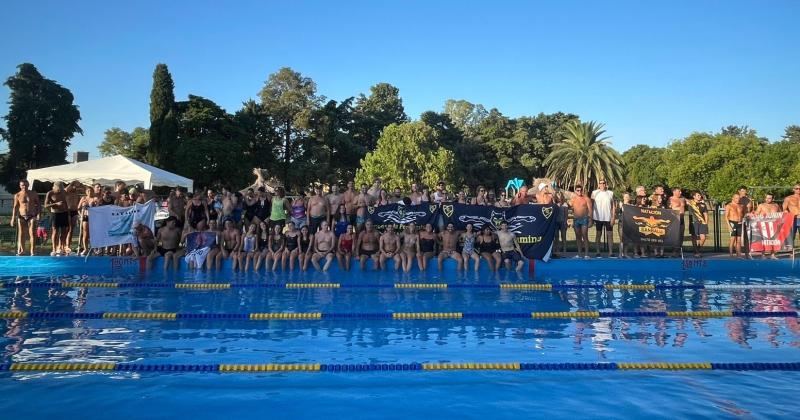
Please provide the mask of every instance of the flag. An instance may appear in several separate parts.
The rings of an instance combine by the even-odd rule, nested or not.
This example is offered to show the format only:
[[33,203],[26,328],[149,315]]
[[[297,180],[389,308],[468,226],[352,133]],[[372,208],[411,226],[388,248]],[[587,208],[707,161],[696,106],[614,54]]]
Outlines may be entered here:
[[624,241],[640,245],[661,246],[681,246],[680,217],[678,212],[670,209],[660,208],[643,208],[630,205],[623,205],[622,217]]
[[154,231],[154,219],[157,205],[151,200],[144,204],[135,203],[133,207],[122,207],[114,205],[89,207],[89,231],[91,247],[96,248],[130,243],[134,243],[134,227],[141,223]]
[[747,222],[750,252],[771,252],[788,251],[792,249],[794,237],[792,234],[793,225],[795,218],[791,213],[785,212],[778,212],[765,215],[756,215],[748,216]]
[[387,225],[391,225],[398,229],[402,226],[414,222],[420,230],[428,223],[436,225],[436,217],[438,214],[438,205],[434,204],[405,205],[400,203],[373,207],[368,207],[368,217],[372,222],[376,230],[383,231]]

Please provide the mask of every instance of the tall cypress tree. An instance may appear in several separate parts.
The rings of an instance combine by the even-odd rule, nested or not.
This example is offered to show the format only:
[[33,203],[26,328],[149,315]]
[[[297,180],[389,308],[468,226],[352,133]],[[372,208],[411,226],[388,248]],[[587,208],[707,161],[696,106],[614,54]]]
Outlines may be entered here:
[[80,113],[70,90],[53,81],[42,76],[33,64],[24,63],[19,65],[17,73],[6,80],[5,84],[10,90],[9,112],[5,117],[7,130],[0,132],[9,145],[9,154],[2,167],[2,177],[9,191],[16,191],[18,186],[17,181],[25,176],[28,169],[39,168],[66,163],[67,149],[73,136],[77,133],[83,133],[78,124]]
[[173,80],[166,64],[158,63],[153,74],[153,84],[150,99],[150,128],[149,132],[150,140],[147,150],[146,157],[147,162],[155,166],[170,169],[174,166],[169,158],[177,148],[177,138],[178,132]]

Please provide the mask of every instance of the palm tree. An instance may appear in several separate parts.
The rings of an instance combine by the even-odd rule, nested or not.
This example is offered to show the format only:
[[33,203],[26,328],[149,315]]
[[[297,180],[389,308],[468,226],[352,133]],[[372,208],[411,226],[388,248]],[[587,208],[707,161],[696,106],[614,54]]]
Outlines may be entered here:
[[622,158],[618,152],[611,147],[609,137],[602,137],[605,132],[603,124],[592,121],[588,122],[580,122],[576,120],[569,120],[564,127],[564,137],[560,142],[553,144],[551,152],[543,163],[547,166],[547,176],[565,186],[573,186],[579,183],[585,186],[590,191],[603,179],[610,185],[622,185],[624,179]]

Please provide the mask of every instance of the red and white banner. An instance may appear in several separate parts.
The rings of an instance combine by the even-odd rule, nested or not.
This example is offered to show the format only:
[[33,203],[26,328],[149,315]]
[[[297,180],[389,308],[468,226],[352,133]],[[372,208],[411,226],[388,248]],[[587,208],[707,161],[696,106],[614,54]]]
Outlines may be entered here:
[[772,213],[765,215],[756,215],[748,217],[748,234],[750,246],[749,252],[769,252],[790,251],[793,247],[793,237],[792,232],[794,221],[794,216],[786,211],[781,213]]

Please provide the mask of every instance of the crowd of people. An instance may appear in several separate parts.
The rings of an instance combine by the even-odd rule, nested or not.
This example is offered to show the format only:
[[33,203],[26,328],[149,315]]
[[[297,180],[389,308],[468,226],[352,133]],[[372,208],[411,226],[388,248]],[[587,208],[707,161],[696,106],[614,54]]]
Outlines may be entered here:
[[[452,224],[403,225],[397,233],[393,225],[378,233],[368,217],[368,207],[397,203],[408,205],[449,202],[500,207],[536,203],[556,205],[556,233],[553,258],[566,252],[568,227],[574,228],[577,250],[576,258],[590,258],[589,228],[595,227],[595,257],[636,258],[666,256],[664,247],[635,245],[622,239],[623,204],[641,207],[672,209],[680,215],[680,235],[682,244],[687,224],[695,256],[699,257],[709,231],[709,214],[712,210],[701,192],[686,193],[674,187],[668,195],[664,186],[656,186],[650,194],[642,185],[617,200],[603,179],[591,193],[578,184],[570,191],[559,189],[555,184],[539,183],[530,191],[524,186],[512,195],[482,187],[450,192],[442,181],[432,189],[414,183],[409,192],[383,188],[381,178],[376,178],[371,186],[363,183],[357,191],[353,182],[332,187],[326,194],[318,184],[305,194],[289,197],[281,186],[271,193],[262,188],[239,192],[225,188],[188,195],[181,187],[171,191],[163,204],[169,215],[154,233],[144,224],[136,226],[136,243],[94,252],[116,255],[147,255],[149,263],[160,257],[165,258],[164,267],[177,266],[185,256],[186,237],[195,232],[213,232],[217,239],[202,262],[206,269],[220,269],[224,260],[232,260],[233,270],[305,270],[310,266],[325,272],[335,260],[342,269],[349,270],[354,258],[363,270],[368,260],[373,260],[376,269],[386,269],[388,261],[393,261],[395,270],[410,271],[414,265],[423,270],[434,257],[440,270],[446,259],[454,259],[459,270],[478,269],[483,262],[492,270],[523,268],[524,257],[515,236],[505,223],[498,232],[486,227],[478,232],[469,224],[464,231],[456,231]],[[46,210],[50,214],[52,246],[51,255],[70,255],[73,233],[79,232],[77,254],[89,255],[88,208],[112,204],[125,207],[146,202],[153,194],[118,181],[113,188],[98,185],[84,186],[77,182],[55,183],[42,202],[25,181],[20,181],[20,192],[15,195],[11,224],[18,227],[17,255],[25,254],[27,241],[33,256],[36,224]],[[725,216],[731,237],[729,251],[732,257],[748,257],[744,224],[747,216],[787,211],[795,217],[793,234],[800,228],[800,187],[798,183],[780,207],[769,193],[757,206],[742,186],[725,207]],[[613,238],[615,229],[620,238],[616,252]],[[683,247],[674,247],[671,254],[676,257]]]

